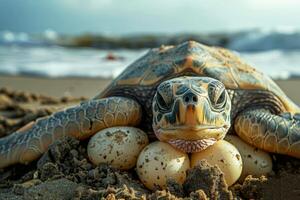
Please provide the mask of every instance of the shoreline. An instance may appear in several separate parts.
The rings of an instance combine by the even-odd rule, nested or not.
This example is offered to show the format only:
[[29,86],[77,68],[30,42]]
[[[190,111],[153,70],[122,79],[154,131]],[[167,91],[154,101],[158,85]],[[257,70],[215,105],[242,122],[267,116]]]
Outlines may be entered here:
[[77,97],[86,97],[91,98],[101,92],[104,88],[108,86],[112,79],[97,77],[99,78],[91,77],[57,77],[53,78],[49,77],[25,76],[4,75],[0,75],[0,88],[5,87],[15,90],[19,91],[30,92],[56,97],[58,98],[66,96]]
[[[28,76],[0,75],[0,88],[5,87],[15,90],[20,91],[37,93],[55,97],[71,96],[74,97],[86,97],[91,98],[96,95],[109,85],[109,84],[113,79],[108,78],[96,77],[54,77],[56,78],[46,77]],[[279,86],[287,95],[290,98],[297,104],[300,105],[300,91],[299,93],[300,79],[298,78],[290,78],[292,79],[280,80],[274,80]]]

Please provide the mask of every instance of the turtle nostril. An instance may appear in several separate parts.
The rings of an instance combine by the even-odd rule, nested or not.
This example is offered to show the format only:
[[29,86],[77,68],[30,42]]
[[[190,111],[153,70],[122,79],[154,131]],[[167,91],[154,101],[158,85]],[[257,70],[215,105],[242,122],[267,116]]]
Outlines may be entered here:
[[195,96],[193,96],[193,101],[195,104],[198,100],[199,99]]
[[187,95],[184,99],[185,103],[187,103],[191,100],[190,99]]
[[198,102],[198,98],[197,97],[194,93],[190,92],[186,94],[185,94],[183,98],[184,103],[189,104],[187,103],[192,103],[193,104]]

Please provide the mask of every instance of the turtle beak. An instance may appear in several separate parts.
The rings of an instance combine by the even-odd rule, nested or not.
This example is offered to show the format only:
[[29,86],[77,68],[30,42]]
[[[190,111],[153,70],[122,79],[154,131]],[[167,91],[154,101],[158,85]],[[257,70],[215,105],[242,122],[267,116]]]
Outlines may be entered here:
[[187,105],[185,115],[185,120],[184,124],[186,124],[186,126],[190,126],[191,127],[195,126],[199,123],[198,118],[198,114],[196,110],[196,106],[194,105]]
[[180,106],[180,111],[178,114],[178,116],[180,116],[178,120],[179,124],[178,125],[184,126],[191,129],[205,123],[204,111],[203,110],[205,109],[203,104],[199,103],[195,104],[190,104],[186,105],[181,103],[179,106]]

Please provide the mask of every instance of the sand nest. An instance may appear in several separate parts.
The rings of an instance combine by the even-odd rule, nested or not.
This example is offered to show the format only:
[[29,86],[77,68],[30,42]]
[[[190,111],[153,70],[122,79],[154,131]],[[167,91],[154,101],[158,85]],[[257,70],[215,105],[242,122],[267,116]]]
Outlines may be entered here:
[[[140,182],[136,174],[135,169],[128,171],[122,171],[114,169],[107,165],[94,166],[89,162],[86,151],[87,141],[79,141],[72,138],[67,138],[55,142],[50,146],[49,150],[38,160],[27,166],[17,165],[0,171],[0,199],[116,199],[295,199],[299,198],[300,192],[300,160],[294,159],[286,156],[272,155],[274,167],[273,172],[269,177],[256,177],[248,176],[243,183],[237,183],[229,188],[226,184],[223,176],[218,167],[209,165],[205,162],[194,168],[187,171],[187,179],[183,185],[178,184],[172,180],[169,180],[167,189],[163,190],[159,188],[155,191],[149,191]],[[65,98],[57,99],[45,96],[20,92],[11,91],[6,89],[0,89],[0,138],[16,130],[34,119],[48,115],[68,105],[77,103],[85,98]]]

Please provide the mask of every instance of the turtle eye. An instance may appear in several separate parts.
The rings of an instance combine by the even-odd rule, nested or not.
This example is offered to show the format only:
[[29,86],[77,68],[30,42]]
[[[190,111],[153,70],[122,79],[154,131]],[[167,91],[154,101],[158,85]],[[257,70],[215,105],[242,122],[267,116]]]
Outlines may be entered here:
[[226,89],[220,84],[210,84],[208,88],[208,94],[211,101],[213,107],[217,109],[222,109],[226,102]]
[[222,108],[223,107],[226,101],[226,92],[224,88],[219,94],[220,95],[216,98],[217,100],[215,105],[217,106],[215,107]]
[[167,103],[159,92],[158,92],[156,96],[156,99],[159,107],[163,110],[167,110],[169,107]]

